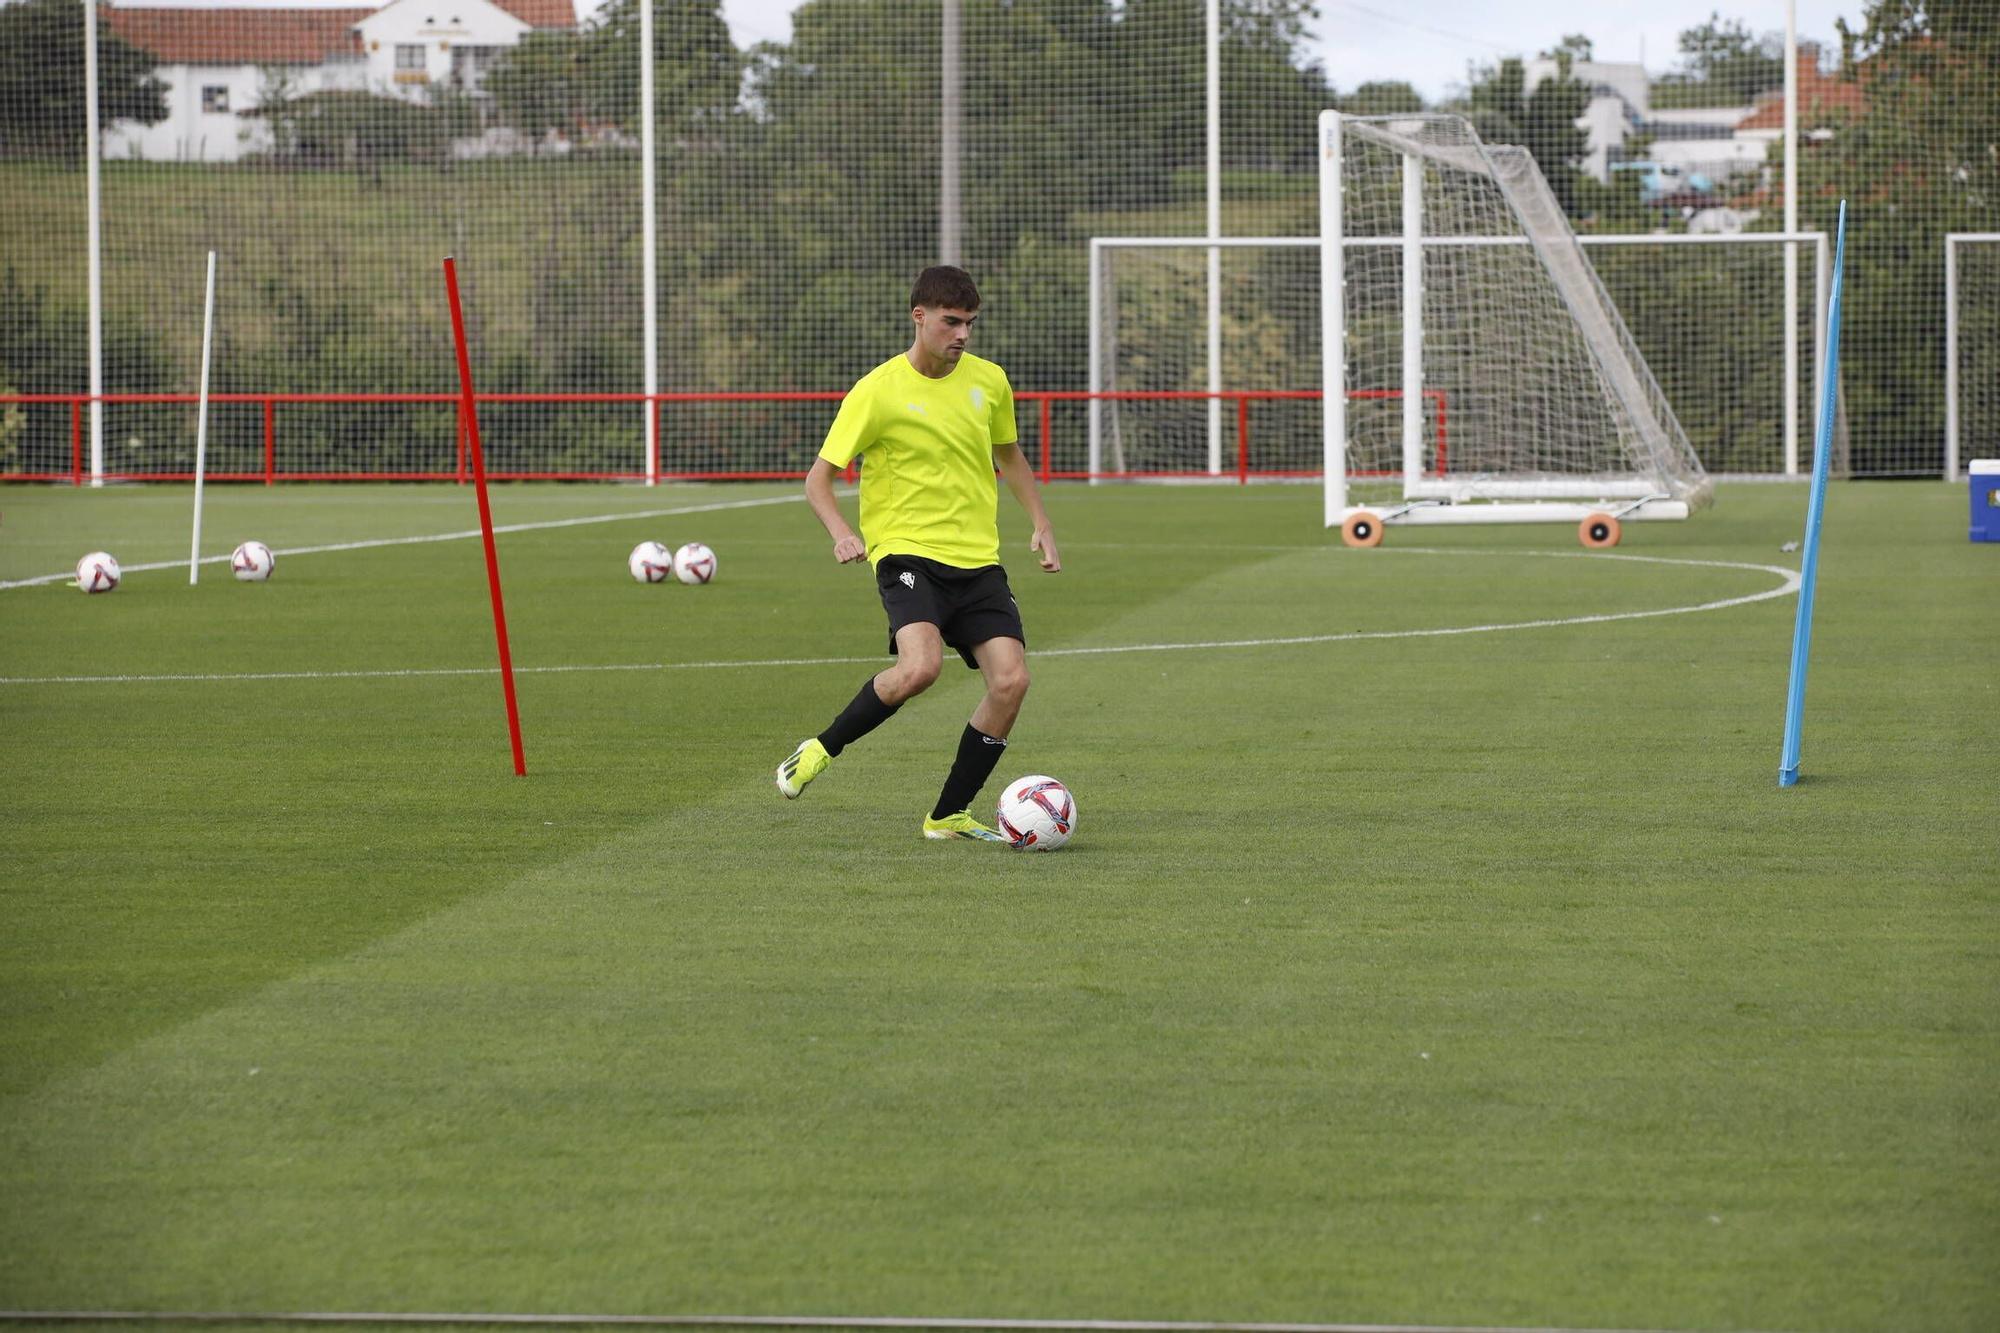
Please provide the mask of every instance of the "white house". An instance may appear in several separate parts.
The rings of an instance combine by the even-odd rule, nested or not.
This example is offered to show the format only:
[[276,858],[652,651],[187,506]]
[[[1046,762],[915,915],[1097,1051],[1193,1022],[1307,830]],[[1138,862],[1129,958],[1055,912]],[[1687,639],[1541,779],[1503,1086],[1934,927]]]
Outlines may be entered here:
[[[1573,61],[1570,74],[1591,89],[1591,99],[1576,124],[1589,133],[1584,169],[1601,181],[1608,181],[1614,169],[1642,172],[1648,192],[1672,196],[1682,191],[1739,198],[1769,188],[1771,145],[1783,135],[1783,98],[1774,90],[1760,97],[1754,106],[1651,109],[1649,80],[1639,64]],[[1801,130],[1811,142],[1831,137],[1833,124],[1862,111],[1867,67],[1859,83],[1821,71],[1822,50],[1816,43],[1800,42],[1797,60]],[[1536,58],[1524,63],[1524,89],[1530,94],[1543,79],[1557,77],[1560,68],[1554,59]],[[1637,135],[1650,141],[1640,162],[1626,146]]]
[[[1588,88],[1591,97],[1575,123],[1589,134],[1583,169],[1600,181],[1608,181],[1611,161],[1630,133],[1648,116],[1650,81],[1642,65],[1635,63],[1595,61],[1570,61],[1570,76]],[[1523,62],[1523,96],[1530,96],[1544,80],[1560,77],[1561,65],[1552,58],[1538,57]]]
[[271,145],[270,127],[262,118],[247,115],[280,79],[290,97],[330,90],[362,90],[419,101],[439,86],[473,91],[496,56],[534,29],[571,29],[577,26],[573,0],[392,0],[378,8],[298,9],[105,7],[100,11],[107,27],[126,42],[154,54],[157,75],[167,86],[168,118],[154,125],[114,121],[104,135],[105,156],[184,161],[228,162]]

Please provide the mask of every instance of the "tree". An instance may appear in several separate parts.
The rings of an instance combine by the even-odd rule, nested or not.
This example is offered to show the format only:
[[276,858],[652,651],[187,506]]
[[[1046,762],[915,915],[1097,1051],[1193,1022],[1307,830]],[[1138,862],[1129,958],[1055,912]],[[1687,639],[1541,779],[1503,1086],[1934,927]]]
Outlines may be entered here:
[[[83,6],[74,0],[27,0],[23,3],[0,6],[0,106],[8,109],[0,121],[0,157],[40,157],[82,165],[86,127]],[[117,37],[100,22],[97,41],[99,110],[102,125],[121,119],[150,125],[166,118],[165,85],[153,76],[154,57]]]
[[1679,34],[1682,69],[1665,76],[1654,85],[1654,104],[1666,107],[1727,106],[1748,105],[1762,92],[1782,85],[1784,79],[1782,34],[1768,33],[1756,38],[1741,21],[1725,20],[1714,11],[1708,21]]
[[[630,134],[639,133],[639,17],[637,0],[613,0],[579,31],[533,31],[498,60],[483,82],[502,122],[535,137],[550,132],[569,134],[592,127],[616,127]],[[716,0],[656,6],[654,27],[655,123],[676,135],[692,135],[726,118],[733,110],[743,67]]]
[[2000,231],[2000,99],[1992,75],[2000,65],[2000,34],[1989,5],[1959,0],[1871,0],[1858,31],[1842,23],[1842,78],[1857,83],[1865,96],[1860,114],[1801,156],[1801,221],[1831,233],[1839,200],[1850,202],[1842,373],[1851,420],[1851,450],[1856,472],[1914,470],[1910,461],[1942,439],[1942,237],[1949,231]]
[[1337,99],[1338,109],[1350,115],[1371,116],[1417,113],[1426,109],[1423,98],[1412,85],[1406,82],[1372,81],[1360,85],[1351,93]]
[[247,114],[267,119],[272,129],[273,157],[276,161],[315,166],[346,166],[377,172],[383,164],[448,161],[450,142],[472,132],[477,118],[468,98],[449,92],[428,103],[356,90],[325,90],[301,96],[282,96],[288,84],[267,78],[261,105]]
[[1580,211],[1582,190],[1580,165],[1588,151],[1588,135],[1576,123],[1589,101],[1589,90],[1571,75],[1572,54],[1560,47],[1551,54],[1557,63],[1557,73],[1540,81],[1531,93],[1526,92],[1523,61],[1513,57],[1476,71],[1461,110],[1486,142],[1518,145],[1528,148],[1566,212],[1574,215]]
[[1594,60],[1594,43],[1588,36],[1581,34],[1568,34],[1561,38],[1553,49],[1543,53],[1545,57],[1554,58],[1568,57],[1572,62]]

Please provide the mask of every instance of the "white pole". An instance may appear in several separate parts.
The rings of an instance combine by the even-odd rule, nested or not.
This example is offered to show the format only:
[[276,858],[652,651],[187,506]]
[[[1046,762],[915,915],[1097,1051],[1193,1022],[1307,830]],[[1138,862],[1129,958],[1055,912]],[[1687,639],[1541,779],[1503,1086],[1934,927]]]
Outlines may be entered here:
[[1402,172],[1402,372],[1401,395],[1402,463],[1405,491],[1422,481],[1423,397],[1422,332],[1423,266],[1422,162],[1415,154],[1405,154]]
[[640,0],[640,89],[642,145],[642,246],[644,391],[643,466],[647,486],[657,485],[659,470],[656,395],[659,391],[659,281],[657,257],[658,228],[654,64],[654,20],[652,0]]
[[103,372],[103,312],[101,210],[101,149],[99,91],[97,63],[97,4],[92,0],[84,4],[87,197],[88,371],[91,400],[91,486],[102,486],[104,469]]
[[[1799,300],[1798,247],[1794,241],[1785,244],[1783,386],[1784,474],[1799,474],[1799,398],[1800,376],[1798,340]],[[1795,235],[1799,226],[1798,193],[1798,52],[1796,0],[1786,0],[1784,99],[1784,231]]]
[[[1221,181],[1220,0],[1206,0],[1207,139],[1207,237],[1213,240],[1221,235]],[[1207,329],[1208,391],[1213,396],[1223,389],[1221,324],[1222,299],[1220,247],[1210,246],[1207,255]],[[1209,398],[1209,473],[1220,474],[1222,467],[1222,402],[1218,396]]]
[[939,264],[963,267],[963,207],[961,187],[961,165],[963,116],[962,83],[962,15],[959,0],[943,0],[940,36],[941,41],[939,223]]
[[1345,395],[1343,243],[1340,118],[1338,111],[1324,110],[1319,117],[1320,280],[1322,360],[1324,503],[1324,526],[1331,527],[1341,523],[1347,502],[1345,474]]
[[196,451],[194,470],[194,505],[189,567],[190,586],[198,584],[199,556],[203,512],[206,438],[208,418],[216,280],[216,253],[212,249],[207,255],[202,354],[200,377]]
[[1087,404],[1088,430],[1088,449],[1087,468],[1093,485],[1102,469],[1102,436],[1103,402],[1094,396],[1104,391],[1105,378],[1103,321],[1105,309],[1102,267],[1105,257],[1098,239],[1093,237],[1090,242],[1088,256],[1088,313],[1089,317],[1088,388],[1092,395]]
[[1959,362],[1958,349],[1959,327],[1956,254],[1957,236],[1947,235],[1944,242],[1946,319],[1945,324],[1946,355],[1945,374],[1945,448],[1943,478],[1948,484],[1958,481],[1959,438]]

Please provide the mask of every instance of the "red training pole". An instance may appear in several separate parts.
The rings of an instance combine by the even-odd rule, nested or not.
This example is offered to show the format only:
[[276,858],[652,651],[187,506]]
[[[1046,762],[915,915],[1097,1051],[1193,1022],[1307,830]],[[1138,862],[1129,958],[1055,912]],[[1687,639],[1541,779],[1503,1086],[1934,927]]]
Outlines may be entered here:
[[525,777],[526,769],[492,522],[476,410],[476,403],[460,299],[453,258],[445,257],[444,269],[454,334],[461,389],[462,413],[468,432],[486,560],[515,774]]

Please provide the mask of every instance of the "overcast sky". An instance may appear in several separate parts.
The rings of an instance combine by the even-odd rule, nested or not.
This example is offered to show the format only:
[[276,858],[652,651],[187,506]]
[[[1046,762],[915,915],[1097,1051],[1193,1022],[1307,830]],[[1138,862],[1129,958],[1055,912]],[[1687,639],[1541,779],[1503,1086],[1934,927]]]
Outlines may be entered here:
[[[1465,81],[1467,65],[1489,63],[1505,55],[1530,55],[1554,45],[1565,34],[1579,31],[1592,39],[1599,59],[1642,62],[1657,75],[1677,65],[1677,35],[1718,10],[1758,33],[1784,30],[1785,0],[1572,0],[1318,0],[1321,16],[1312,49],[1341,91],[1373,80],[1408,81],[1433,100]],[[738,45],[788,38],[795,0],[723,0],[722,9]],[[1797,0],[1800,39],[1836,45],[1835,19],[1844,16],[1857,27],[1864,0]],[[366,4],[371,0],[206,0],[210,4],[264,7],[314,7]],[[187,4],[190,0],[118,0],[122,5]],[[591,12],[601,0],[576,0],[582,12]]]

